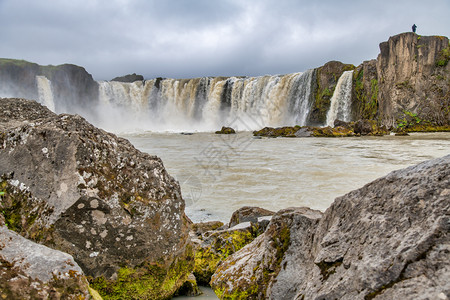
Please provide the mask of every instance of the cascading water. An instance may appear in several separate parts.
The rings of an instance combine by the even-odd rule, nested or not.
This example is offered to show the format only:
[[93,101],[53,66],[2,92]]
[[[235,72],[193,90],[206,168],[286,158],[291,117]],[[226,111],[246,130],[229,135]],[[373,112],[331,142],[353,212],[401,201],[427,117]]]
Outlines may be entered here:
[[52,111],[55,112],[55,106],[54,101],[51,84],[51,81],[44,76],[36,76],[36,80],[38,91],[38,101]]
[[314,70],[309,70],[305,72],[283,75],[252,77],[224,77],[185,79],[155,79],[142,82],[127,83],[103,81],[99,83],[99,93],[101,110],[108,112],[102,114],[111,120],[111,113],[115,119],[110,125],[119,125],[123,128],[124,123],[130,127],[156,131],[214,131],[224,125],[232,126],[239,130],[253,130],[268,126],[295,125],[306,125],[311,105],[311,86],[313,78]]
[[353,71],[345,71],[341,76],[338,81],[334,92],[331,101],[330,108],[327,114],[326,126],[334,127],[334,121],[338,119],[346,122],[350,122],[350,116],[352,84]]

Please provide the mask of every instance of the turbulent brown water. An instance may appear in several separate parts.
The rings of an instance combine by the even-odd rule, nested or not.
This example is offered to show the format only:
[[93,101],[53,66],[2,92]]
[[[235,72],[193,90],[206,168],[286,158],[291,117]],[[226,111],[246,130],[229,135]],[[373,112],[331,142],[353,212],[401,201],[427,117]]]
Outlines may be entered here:
[[295,206],[306,206],[314,209],[325,210],[335,198],[359,187],[394,170],[406,167],[430,159],[443,156],[450,153],[450,133],[418,133],[403,137],[387,136],[379,137],[331,138],[299,138],[255,139],[249,131],[234,135],[217,135],[210,133],[196,133],[189,136],[175,133],[149,133],[125,135],[139,150],[161,157],[168,172],[180,182],[186,205],[186,213],[195,222],[213,220],[228,221],[233,211],[245,205],[257,206],[276,211],[280,209]]

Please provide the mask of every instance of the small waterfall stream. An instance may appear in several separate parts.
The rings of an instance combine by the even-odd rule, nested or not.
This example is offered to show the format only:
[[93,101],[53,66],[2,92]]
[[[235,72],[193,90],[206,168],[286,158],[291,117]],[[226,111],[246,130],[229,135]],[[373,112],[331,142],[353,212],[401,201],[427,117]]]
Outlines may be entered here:
[[336,87],[331,100],[330,108],[327,114],[326,126],[334,127],[334,121],[338,119],[342,121],[349,122],[350,118],[352,83],[353,70],[343,72],[337,83]]
[[43,104],[44,105],[53,112],[55,112],[55,107],[53,94],[50,80],[44,76],[36,76],[36,82],[38,90],[38,94],[39,98],[38,99],[39,103]]

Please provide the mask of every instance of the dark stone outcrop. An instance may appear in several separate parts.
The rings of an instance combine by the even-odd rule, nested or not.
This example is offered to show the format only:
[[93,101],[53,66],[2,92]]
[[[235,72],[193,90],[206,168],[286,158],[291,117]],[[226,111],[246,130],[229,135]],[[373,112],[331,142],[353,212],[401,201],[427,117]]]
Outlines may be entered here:
[[51,81],[52,88],[56,112],[82,113],[89,116],[92,112],[92,107],[97,104],[98,98],[98,84],[84,68],[70,64],[65,64],[57,66],[43,66],[25,61],[21,60],[7,59],[0,59],[0,96],[23,98],[37,100],[39,99],[36,76],[44,76]]
[[450,218],[448,214],[450,207],[450,155],[391,173],[341,197],[337,198],[324,214],[304,208],[283,210],[274,215],[266,231],[251,243],[222,262],[212,278],[211,285],[220,298],[270,299],[446,299],[450,297],[450,284],[448,280],[450,273]]
[[144,79],[145,78],[141,75],[138,75],[135,73],[131,74],[130,74],[118,77],[113,78],[111,81],[115,81],[122,82],[131,83],[137,81],[143,81]]
[[0,221],[0,298],[5,299],[88,299],[90,298],[88,283],[81,269],[70,255],[35,243],[25,238],[10,230]]
[[167,298],[181,286],[193,269],[193,254],[188,235],[188,221],[184,213],[184,202],[181,196],[179,184],[168,174],[159,158],[138,151],[126,140],[92,126],[80,116],[66,115],[56,115],[37,103],[21,99],[0,99],[0,106],[6,115],[0,116],[0,168],[2,196],[1,211],[9,228],[28,238],[72,255],[90,280],[91,284],[104,296],[120,298]]

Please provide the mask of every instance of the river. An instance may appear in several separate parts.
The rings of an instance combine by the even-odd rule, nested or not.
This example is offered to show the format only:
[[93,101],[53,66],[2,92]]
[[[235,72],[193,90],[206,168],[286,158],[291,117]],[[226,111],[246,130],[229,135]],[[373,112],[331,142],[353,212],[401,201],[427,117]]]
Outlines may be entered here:
[[186,214],[195,222],[214,220],[228,221],[233,211],[243,206],[256,206],[275,211],[292,206],[305,206],[323,211],[328,208],[335,198],[360,187],[379,177],[383,176],[391,171],[413,165],[426,160],[450,154],[450,133],[416,133],[403,137],[395,136],[340,138],[254,138],[250,132],[242,132],[235,135],[218,135],[211,133],[195,133],[191,135],[175,133],[155,133],[147,132],[136,134],[121,134],[140,150],[161,157],[168,172],[180,182],[183,196],[186,203]]

